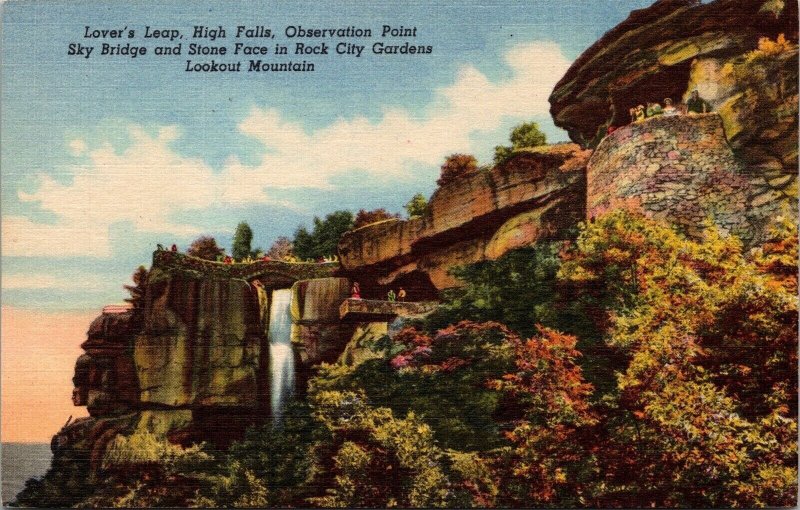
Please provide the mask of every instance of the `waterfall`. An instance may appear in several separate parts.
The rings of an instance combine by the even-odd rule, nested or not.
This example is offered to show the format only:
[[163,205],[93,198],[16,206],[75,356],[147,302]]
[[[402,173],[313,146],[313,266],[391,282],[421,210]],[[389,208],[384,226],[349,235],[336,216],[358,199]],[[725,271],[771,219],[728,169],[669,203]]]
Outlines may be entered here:
[[293,392],[294,382],[294,361],[291,340],[292,321],[291,316],[291,289],[281,289],[272,291],[269,326],[269,343],[271,386],[271,407],[273,423],[277,424],[281,422],[286,402]]

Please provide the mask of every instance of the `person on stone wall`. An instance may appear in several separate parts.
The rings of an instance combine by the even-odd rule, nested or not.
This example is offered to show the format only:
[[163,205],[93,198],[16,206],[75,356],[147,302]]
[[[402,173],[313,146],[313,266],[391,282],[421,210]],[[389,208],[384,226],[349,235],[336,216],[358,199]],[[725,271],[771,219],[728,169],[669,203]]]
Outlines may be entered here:
[[351,291],[351,298],[354,299],[361,299],[360,290],[360,286],[358,282],[356,282],[358,281],[354,282]]
[[398,292],[397,297],[400,302],[404,302],[407,294],[404,288],[402,287],[400,287]]
[[707,113],[711,111],[710,104],[699,96],[699,93],[697,89],[694,89],[686,103],[687,111],[690,114],[696,114]]
[[671,98],[665,98],[664,100],[663,115],[668,116],[675,116],[679,114],[679,111],[673,105]]
[[646,117],[645,113],[645,109],[644,105],[641,105],[641,104],[636,107],[634,117],[634,122],[640,122],[644,121]]
[[389,302],[395,302],[396,300],[396,296],[395,292],[391,289],[390,289],[387,294],[387,298]]
[[656,102],[648,102],[646,110],[646,117],[648,118],[658,116],[663,114],[663,110],[660,104]]

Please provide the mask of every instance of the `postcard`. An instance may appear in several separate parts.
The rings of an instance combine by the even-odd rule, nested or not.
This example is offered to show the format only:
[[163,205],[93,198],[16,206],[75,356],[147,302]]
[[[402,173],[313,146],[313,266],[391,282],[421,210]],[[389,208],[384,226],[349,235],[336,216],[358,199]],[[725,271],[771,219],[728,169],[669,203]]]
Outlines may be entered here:
[[21,507],[320,508],[539,508],[791,507],[798,503],[798,5],[786,0],[483,0],[380,3],[365,1],[11,0],[1,3],[2,332],[2,504]]

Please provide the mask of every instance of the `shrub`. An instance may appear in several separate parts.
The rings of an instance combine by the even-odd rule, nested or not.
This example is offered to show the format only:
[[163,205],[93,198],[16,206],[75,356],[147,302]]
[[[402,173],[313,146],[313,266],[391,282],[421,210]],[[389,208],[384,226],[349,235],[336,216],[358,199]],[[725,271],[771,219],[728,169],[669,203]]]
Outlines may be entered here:
[[207,260],[216,261],[218,257],[224,254],[224,249],[218,246],[214,237],[208,236],[201,236],[194,240],[187,251],[188,255]]
[[384,208],[380,208],[371,211],[367,211],[363,209],[359,210],[354,221],[353,228],[356,229],[366,225],[390,219],[399,218],[399,215],[387,212]]
[[274,260],[283,260],[291,258],[294,255],[293,250],[293,243],[288,237],[282,236],[276,239],[270,247],[265,255]]
[[494,164],[499,164],[506,160],[515,150],[526,147],[534,147],[546,144],[546,136],[540,129],[536,122],[527,122],[514,127],[510,135],[511,146],[495,146]]
[[441,168],[440,176],[437,183],[440,187],[462,177],[474,174],[478,171],[478,163],[475,157],[471,155],[456,153],[447,157]]
[[425,216],[428,211],[428,202],[426,198],[420,193],[416,193],[412,198],[404,207],[406,211],[409,218],[420,216]]

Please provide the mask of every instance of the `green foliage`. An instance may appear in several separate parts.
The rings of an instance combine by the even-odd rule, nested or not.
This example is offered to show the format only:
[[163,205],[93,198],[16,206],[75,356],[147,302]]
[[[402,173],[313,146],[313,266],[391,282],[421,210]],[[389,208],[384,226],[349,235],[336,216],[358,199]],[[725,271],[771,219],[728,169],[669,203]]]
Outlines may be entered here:
[[251,244],[253,236],[253,233],[249,225],[245,222],[240,222],[237,226],[233,239],[232,248],[232,257],[237,260],[242,260],[250,256],[251,256]]
[[315,260],[321,257],[326,257],[336,254],[339,240],[344,233],[352,229],[354,221],[352,213],[343,209],[327,215],[323,220],[315,216],[313,220],[313,229],[310,233],[303,225],[296,230],[293,242],[295,255],[302,260]]
[[495,149],[494,163],[497,165],[505,161],[515,150],[526,147],[534,147],[546,144],[546,136],[540,129],[536,122],[527,122],[514,127],[510,135],[511,146],[496,146]]
[[428,212],[428,202],[424,195],[417,193],[412,197],[410,201],[406,203],[404,207],[406,211],[409,218],[421,216],[425,216]]
[[523,336],[530,336],[535,332],[537,323],[553,326],[557,326],[556,275],[560,266],[558,255],[560,243],[545,243],[534,247],[515,250],[507,253],[495,261],[488,261],[453,269],[452,274],[464,282],[465,286],[445,291],[442,305],[426,319],[426,329],[432,331],[463,320],[469,320],[478,322],[493,321],[500,322]]
[[336,365],[323,365],[310,384],[311,391],[364,391],[372,404],[391,408],[398,416],[413,412],[431,426],[436,439],[443,447],[464,450],[484,451],[505,443],[498,433],[502,418],[499,423],[496,417],[501,396],[487,386],[488,380],[500,376],[512,366],[512,350],[508,339],[515,335],[502,325],[494,323],[477,324],[466,321],[444,329],[433,335],[411,328],[404,329],[394,338],[392,348],[384,353],[384,358],[368,360],[355,367]]
[[310,453],[314,431],[314,424],[310,416],[308,406],[294,401],[287,408],[282,425],[278,427],[268,424],[248,429],[244,439],[233,444],[218,464],[218,470],[196,497],[205,506],[230,507],[253,507],[276,506],[280,507],[303,506],[306,497],[310,495],[309,488],[305,485],[310,473],[311,462]]
[[102,462],[103,469],[126,467],[137,465],[149,465],[153,464],[172,465],[182,462],[196,463],[201,462],[210,458],[207,454],[202,451],[202,446],[197,445],[189,448],[183,448],[153,434],[145,431],[138,431],[130,435],[118,434],[105,450]]
[[218,257],[224,254],[224,249],[218,246],[214,237],[208,236],[200,236],[192,242],[187,252],[188,255],[200,258],[207,260],[216,261]]
[[331,437],[317,443],[315,449],[315,485],[326,488],[325,494],[309,499],[311,505],[326,507],[448,507],[449,483],[444,467],[444,453],[434,444],[432,430],[411,412],[404,418],[396,418],[390,409],[368,406],[363,392],[315,391],[309,395],[315,411],[315,418],[324,425]]

